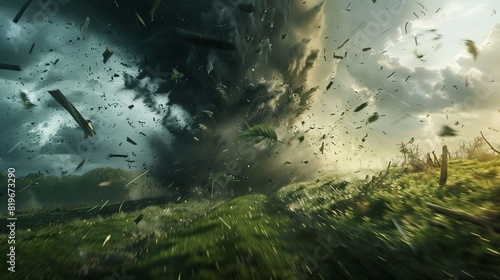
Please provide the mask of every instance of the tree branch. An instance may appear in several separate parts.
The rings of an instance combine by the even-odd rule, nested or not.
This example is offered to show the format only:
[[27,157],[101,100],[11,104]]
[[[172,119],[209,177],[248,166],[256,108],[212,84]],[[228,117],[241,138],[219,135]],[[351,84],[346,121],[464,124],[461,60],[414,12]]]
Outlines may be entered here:
[[481,131],[480,132],[483,139],[488,145],[492,150],[498,154],[500,154],[500,151],[499,151],[492,146],[486,139]]
[[479,217],[463,212],[458,211],[440,206],[434,204],[428,203],[427,207],[436,212],[448,216],[453,217],[457,219],[466,221],[474,224],[493,229],[496,233],[500,233],[500,224],[496,221],[490,220],[485,218]]

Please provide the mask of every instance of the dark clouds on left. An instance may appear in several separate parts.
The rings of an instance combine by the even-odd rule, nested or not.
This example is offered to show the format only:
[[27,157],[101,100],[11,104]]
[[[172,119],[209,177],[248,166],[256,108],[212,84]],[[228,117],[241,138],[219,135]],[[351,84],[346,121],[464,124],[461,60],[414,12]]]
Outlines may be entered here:
[[[88,11],[87,6],[74,1],[60,5],[57,13],[49,17],[50,23],[35,25],[34,15],[42,9],[35,3],[30,6],[17,25],[11,22],[20,5],[11,1],[2,1],[0,32],[3,38],[1,62],[21,65],[22,72],[0,71],[0,87],[5,97],[0,100],[4,122],[2,129],[4,140],[0,148],[2,170],[14,166],[20,175],[32,172],[41,171],[56,175],[66,172],[72,173],[80,161],[85,158],[86,162],[80,172],[85,172],[99,166],[109,166],[127,168],[129,163],[106,160],[108,153],[127,153],[141,165],[145,161],[151,157],[151,153],[137,148],[132,149],[126,141],[127,135],[139,142],[145,142],[139,132],[148,133],[156,133],[159,124],[154,122],[149,109],[140,102],[133,102],[134,92],[123,87],[122,71],[134,71],[121,64],[136,65],[142,57],[134,48],[132,38],[123,38],[113,33],[106,32],[106,25],[94,20],[85,39],[79,38],[82,24]],[[85,118],[92,120],[98,137],[83,139],[81,130],[70,116],[46,91],[60,89]],[[36,105],[30,109],[24,109],[19,95],[20,91],[25,91],[30,101]],[[109,46],[114,52],[113,56],[106,64],[102,64],[102,52]],[[35,43],[32,54],[28,54],[32,44]],[[132,103],[136,107],[132,109],[127,108]],[[132,150],[138,157],[132,156]]]
[[[1,72],[0,89],[9,96],[0,103],[6,118],[13,120],[3,127],[7,138],[1,149],[1,168],[16,167],[20,174],[39,171],[57,175],[66,172],[72,173],[82,159],[86,160],[81,172],[104,166],[127,168],[152,169],[158,175],[167,174],[178,158],[189,158],[185,171],[176,173],[180,180],[206,172],[206,166],[211,165],[213,172],[227,172],[227,161],[241,160],[237,136],[245,126],[263,122],[283,127],[279,132],[284,138],[295,133],[290,127],[295,117],[308,108],[307,100],[315,90],[316,85],[307,83],[308,75],[319,55],[320,48],[316,40],[322,31],[324,16],[322,3],[274,2],[253,0],[255,12],[250,14],[225,1],[202,1],[195,3],[165,3],[157,10],[154,22],[148,19],[149,8],[134,1],[124,1],[118,10],[112,1],[67,1],[47,22],[26,33],[25,28],[33,22],[33,16],[41,8],[32,4],[16,26],[10,20],[19,7],[13,3],[3,4],[1,15],[1,33],[5,40],[1,47],[10,55],[1,62],[21,64],[22,72]],[[262,161],[240,164],[264,181],[279,184],[277,178],[271,179],[266,173],[276,174],[285,181],[310,173],[308,169],[320,164],[304,164],[297,154],[280,153],[297,163],[281,173],[284,158],[261,153]],[[84,140],[75,122],[46,91],[60,89],[85,118],[92,120],[97,136]],[[237,49],[231,52],[197,44],[183,43],[176,28],[182,28],[232,41]],[[36,106],[25,110],[18,97],[22,89]],[[88,15],[91,19],[86,38],[79,38],[82,25]],[[136,86],[124,87],[124,72],[136,78]],[[102,61],[102,54],[107,46],[115,52],[105,65]],[[133,163],[106,156],[113,153],[126,154]],[[143,27],[134,10],[146,20],[147,28]],[[174,70],[184,75],[181,79],[173,78]],[[36,42],[32,55],[27,54],[32,42]],[[139,144],[134,145],[126,141],[127,136]]]

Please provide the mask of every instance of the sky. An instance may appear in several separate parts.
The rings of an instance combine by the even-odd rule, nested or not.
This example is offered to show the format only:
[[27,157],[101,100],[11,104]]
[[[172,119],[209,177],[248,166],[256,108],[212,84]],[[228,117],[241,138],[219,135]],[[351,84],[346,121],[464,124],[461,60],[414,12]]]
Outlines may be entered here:
[[[2,1],[0,31],[3,42],[0,46],[2,63],[21,64],[22,72],[15,72],[0,70],[0,87],[4,97],[0,102],[2,118],[8,120],[3,126],[5,138],[0,149],[2,170],[11,167],[17,168],[19,175],[39,171],[55,175],[59,175],[65,172],[80,174],[98,167],[110,166],[128,169],[141,167],[146,162],[150,163],[153,156],[144,139],[145,135],[168,133],[160,128],[158,116],[146,107],[143,102],[138,102],[134,91],[124,86],[123,72],[136,76],[138,70],[131,68],[141,61],[142,55],[134,49],[131,39],[109,31],[105,24],[100,24],[94,16],[84,39],[80,39],[82,26],[85,20],[86,11],[71,9],[71,2],[66,6],[60,5],[59,12],[49,17],[54,23],[37,26],[25,22],[21,24],[15,24],[11,21],[20,6],[12,1]],[[46,91],[59,89],[86,118],[90,119],[97,134],[92,138],[84,139],[82,131],[63,108]],[[35,106],[30,109],[24,109],[19,96],[19,91],[24,91]],[[34,24],[37,7],[33,6],[21,17]],[[114,53],[106,64],[102,63],[102,54],[108,46]],[[131,162],[120,161],[115,158],[106,158],[110,154],[126,154]],[[83,159],[87,159],[84,165],[77,173],[76,168]],[[138,148],[126,141],[127,137],[138,143]],[[32,54],[28,54],[33,41],[35,44]],[[160,105],[166,100],[159,100]]]
[[[397,144],[414,138],[424,152],[439,151],[444,143],[452,150],[462,141],[478,136],[481,130],[494,143],[500,144],[498,123],[500,119],[498,94],[500,77],[498,48],[500,43],[500,5],[495,1],[411,1],[326,1],[322,8],[323,17],[315,20],[323,24],[317,27],[321,35],[307,47],[319,49],[319,56],[307,80],[310,86],[319,86],[310,107],[294,125],[308,130],[307,145],[315,151],[316,167],[319,171],[336,170],[349,173],[380,168],[397,158]],[[32,25],[40,8],[30,7],[17,25],[11,21],[21,5],[13,1],[1,0],[0,5],[0,63],[21,64],[22,72],[0,70],[0,90],[4,97],[0,101],[0,114],[5,121],[2,126],[4,135],[0,149],[0,169],[15,167],[21,175],[31,172],[82,174],[97,167],[152,169],[157,152],[147,137],[160,136],[168,147],[174,136],[162,126],[158,113],[170,109],[174,119],[189,123],[189,113],[179,106],[167,106],[168,97],[156,96],[156,112],[137,99],[137,92],[124,86],[123,79],[124,71],[134,76],[139,72],[133,67],[141,62],[142,54],[137,50],[133,35],[111,26],[98,13],[74,8],[75,2],[62,1],[48,24]],[[63,109],[46,91],[58,89],[93,123],[97,136],[84,140],[82,131]],[[444,124],[458,130],[458,136],[443,138],[437,134]],[[465,40],[473,40],[478,50],[476,61],[466,50]],[[82,26],[88,14],[93,18],[84,40],[80,39]],[[22,90],[36,107],[24,109],[19,97]],[[153,78],[146,78],[141,85],[154,90],[160,83]],[[102,54],[107,46],[115,52],[106,64],[102,63]],[[129,162],[115,158],[107,158],[108,154],[127,154]],[[367,125],[367,119],[376,112],[381,118]],[[365,101],[369,105],[358,113],[353,110]],[[313,7],[320,1],[303,1],[305,7]],[[278,135],[286,138],[287,128],[278,128]],[[325,153],[318,153],[321,142],[325,142]],[[74,170],[84,158],[86,162],[80,170]],[[36,42],[32,53],[28,55],[32,42]],[[342,60],[333,58],[333,54],[344,56]],[[126,141],[129,136],[138,146]],[[420,60],[415,53],[424,55]],[[300,29],[298,22],[293,28]],[[325,90],[331,80],[332,86]]]
[[[321,84],[323,91],[315,100],[312,112],[303,118],[313,120],[318,127],[327,127],[332,139],[326,161],[333,165],[333,169],[345,169],[350,170],[386,167],[388,161],[397,159],[397,144],[414,139],[424,153],[435,151],[439,156],[442,145],[448,145],[450,151],[454,152],[460,142],[479,136],[481,130],[494,143],[500,143],[498,122],[500,115],[498,108],[500,72],[497,67],[500,57],[497,51],[500,37],[500,18],[496,12],[499,5],[496,1],[439,1],[401,1],[391,10],[388,1],[352,1],[327,1],[325,9],[327,24],[323,39],[327,60],[321,59],[314,81]],[[466,50],[465,40],[473,40],[479,52],[476,62]],[[447,125],[457,130],[457,137],[438,137],[443,125]],[[362,122],[376,112],[381,116],[379,120],[367,125]],[[357,113],[353,112],[356,106],[368,101],[368,107]],[[347,59],[332,59],[333,53],[344,55],[347,51]],[[326,86],[330,81],[334,83],[327,91]],[[425,55],[419,60],[414,53]],[[346,39],[350,39],[343,47],[339,48]],[[339,112],[347,112],[341,117]],[[368,46],[372,49],[363,52]],[[367,134],[366,141],[361,141]]]

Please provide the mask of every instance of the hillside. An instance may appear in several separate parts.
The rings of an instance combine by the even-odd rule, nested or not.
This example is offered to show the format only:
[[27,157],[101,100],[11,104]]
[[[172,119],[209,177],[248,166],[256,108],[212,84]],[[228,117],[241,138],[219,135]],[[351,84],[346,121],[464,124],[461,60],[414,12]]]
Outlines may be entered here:
[[[440,188],[438,182],[439,174],[437,170],[414,173],[403,172],[397,168],[391,168],[387,176],[377,184],[366,180],[346,182],[331,174],[312,181],[292,184],[270,193],[241,196],[228,201],[202,199],[152,205],[146,203],[120,208],[114,203],[103,207],[27,213],[17,216],[16,279],[116,279],[117,275],[126,275],[140,279],[468,279],[500,279],[500,234],[491,227],[485,227],[435,213],[428,207],[429,203],[465,212],[498,225],[500,221],[500,163],[495,161],[456,160],[450,162],[448,183]],[[1,252],[7,252],[7,244],[1,243]],[[134,220],[142,214],[144,218],[136,224]],[[14,279],[10,273],[6,279]],[[2,238],[7,236],[4,228]],[[2,262],[2,271],[6,264]]]

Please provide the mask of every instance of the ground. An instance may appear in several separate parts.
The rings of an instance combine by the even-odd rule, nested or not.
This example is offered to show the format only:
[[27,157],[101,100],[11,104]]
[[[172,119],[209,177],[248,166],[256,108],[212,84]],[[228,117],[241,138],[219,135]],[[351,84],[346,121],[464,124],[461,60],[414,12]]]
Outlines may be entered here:
[[[449,177],[446,186],[439,187],[439,169],[415,173],[404,171],[399,168],[390,168],[387,176],[378,184],[379,175],[375,180],[343,181],[332,174],[307,182],[295,183],[267,193],[246,195],[230,199],[196,199],[174,203],[168,203],[158,200],[125,204],[117,203],[95,208],[64,209],[19,213],[16,226],[16,273],[7,273],[7,279],[465,279],[473,277],[477,279],[500,279],[500,234],[492,229],[435,213],[426,206],[430,203],[465,212],[499,224],[500,218],[500,163],[495,161],[456,160],[449,163]],[[1,252],[8,252],[8,244],[1,242]],[[135,220],[141,213],[144,218],[136,224]],[[5,261],[1,263],[1,271],[7,270]],[[7,232],[3,229],[0,237],[5,240]]]

